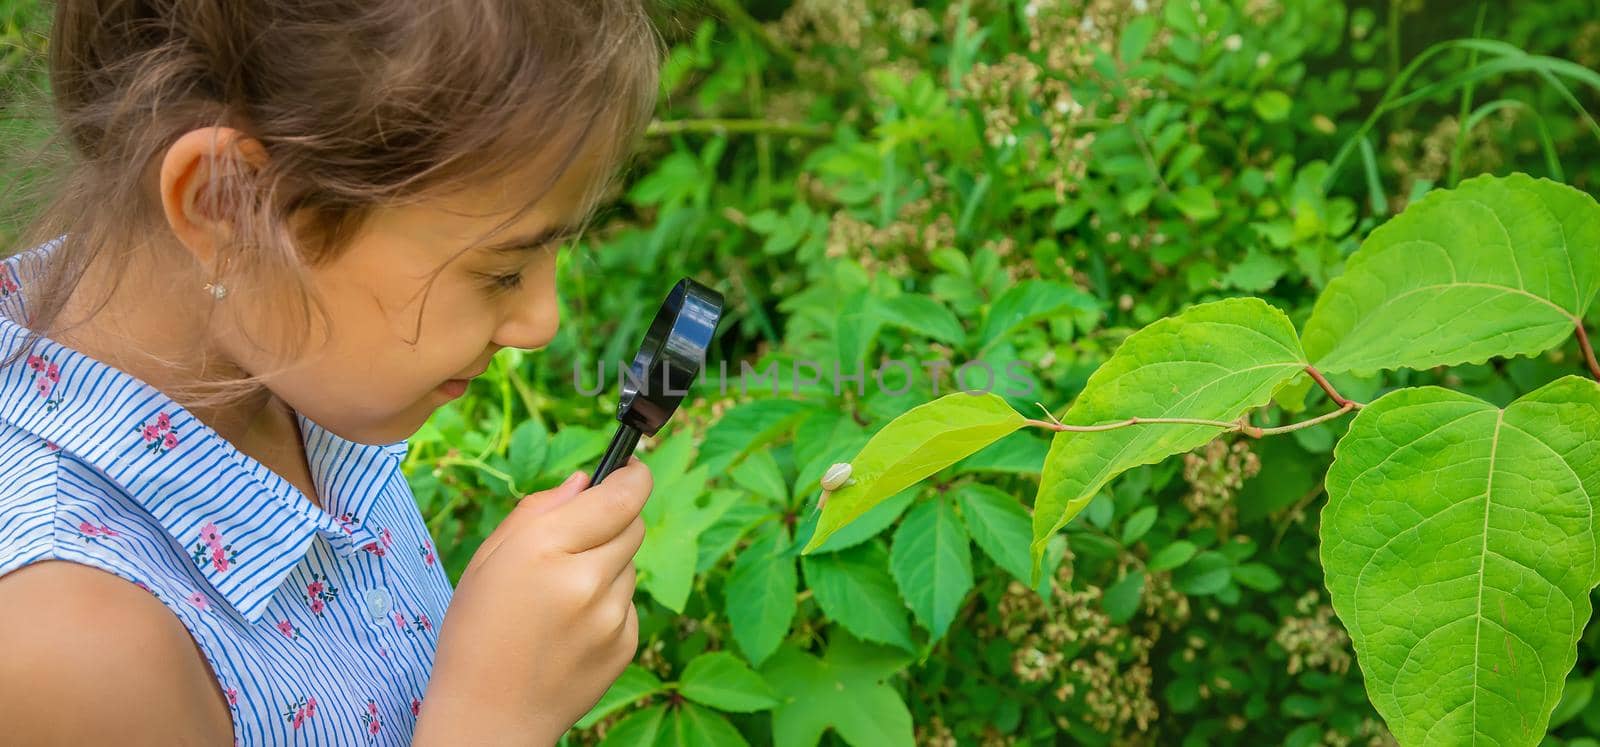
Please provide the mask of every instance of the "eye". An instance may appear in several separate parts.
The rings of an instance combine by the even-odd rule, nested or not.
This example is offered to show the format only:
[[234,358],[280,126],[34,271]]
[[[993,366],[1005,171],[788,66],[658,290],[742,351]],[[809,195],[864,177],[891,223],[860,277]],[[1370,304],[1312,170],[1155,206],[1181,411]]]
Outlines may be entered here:
[[521,271],[513,273],[505,274],[481,274],[491,292],[508,292],[520,287],[523,279]]

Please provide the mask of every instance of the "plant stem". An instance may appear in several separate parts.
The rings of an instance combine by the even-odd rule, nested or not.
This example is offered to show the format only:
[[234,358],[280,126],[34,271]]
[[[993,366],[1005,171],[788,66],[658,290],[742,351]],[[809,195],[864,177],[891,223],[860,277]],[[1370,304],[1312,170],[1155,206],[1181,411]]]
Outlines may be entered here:
[[1210,426],[1223,428],[1224,432],[1238,431],[1252,438],[1259,438],[1270,435],[1277,435],[1307,428],[1339,417],[1361,407],[1356,403],[1346,400],[1339,409],[1308,420],[1288,425],[1266,428],[1250,425],[1245,417],[1233,422],[1214,420],[1179,418],[1151,418],[1131,417],[1125,420],[1112,423],[1089,426],[1075,426],[1035,419],[1025,419],[1025,424],[1056,431],[1079,432],[1095,432],[1112,430],[1135,425],[1156,424],[1177,424]]
[[1308,373],[1330,397],[1335,403],[1341,406],[1350,405],[1358,409],[1365,406],[1361,403],[1358,403],[1343,397],[1324,376],[1322,373],[1313,366],[1307,365],[1305,369]]
[[512,477],[506,473],[492,467],[478,459],[446,456],[439,459],[436,463],[438,467],[456,466],[471,467],[500,480],[505,483],[511,495],[517,496],[517,489]]
[[1595,350],[1590,341],[1581,320],[1576,326],[1576,334],[1579,345],[1591,374],[1596,380],[1600,382],[1600,361],[1597,361]]
[[750,15],[742,6],[738,0],[711,0],[709,4],[714,8],[731,27],[744,31],[756,39],[773,54],[782,59],[792,67],[796,60],[796,54],[773,37],[762,24]]
[[1095,432],[1112,430],[1134,425],[1149,424],[1176,424],[1210,426],[1218,427],[1230,430],[1243,430],[1248,433],[1260,430],[1252,426],[1249,426],[1237,421],[1233,422],[1214,420],[1182,418],[1153,418],[1131,417],[1125,420],[1112,423],[1089,426],[1075,426],[1049,422],[1036,419],[1025,419],[1026,424],[1057,431],[1078,432]]
[[1258,437],[1268,435],[1276,435],[1306,428],[1340,417],[1347,413],[1357,409],[1356,403],[1346,402],[1343,406],[1336,410],[1309,420],[1289,425],[1269,428],[1258,429],[1259,433]]
[[827,139],[832,136],[831,128],[815,124],[762,119],[718,118],[659,120],[652,121],[645,132],[649,136],[657,136],[688,133],[717,134],[762,134]]

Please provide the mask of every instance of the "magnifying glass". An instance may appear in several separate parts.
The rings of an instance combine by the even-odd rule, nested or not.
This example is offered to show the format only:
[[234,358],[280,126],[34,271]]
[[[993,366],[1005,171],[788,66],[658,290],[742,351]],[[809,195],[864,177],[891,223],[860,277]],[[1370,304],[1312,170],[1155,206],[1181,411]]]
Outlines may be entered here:
[[611,472],[627,463],[641,435],[654,436],[676,410],[687,391],[702,369],[707,351],[723,309],[723,295],[689,278],[683,278],[672,288],[646,332],[642,344],[625,374],[616,417],[620,424],[590,481],[591,486],[599,484]]

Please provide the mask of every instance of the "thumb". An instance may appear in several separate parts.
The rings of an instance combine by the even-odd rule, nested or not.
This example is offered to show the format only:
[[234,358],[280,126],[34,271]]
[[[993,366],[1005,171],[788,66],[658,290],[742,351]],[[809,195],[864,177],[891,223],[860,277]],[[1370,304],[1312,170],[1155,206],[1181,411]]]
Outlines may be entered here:
[[519,503],[519,507],[526,505],[526,509],[538,513],[550,510],[575,497],[588,486],[589,477],[583,470],[577,470],[558,486],[526,495]]

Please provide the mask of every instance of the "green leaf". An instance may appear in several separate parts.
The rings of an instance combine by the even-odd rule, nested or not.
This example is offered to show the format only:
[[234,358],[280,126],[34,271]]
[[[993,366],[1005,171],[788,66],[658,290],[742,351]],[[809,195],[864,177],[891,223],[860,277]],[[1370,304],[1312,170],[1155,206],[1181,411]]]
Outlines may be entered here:
[[682,613],[693,584],[694,574],[699,555],[699,537],[732,505],[740,499],[741,493],[732,490],[714,491],[708,495],[703,491],[705,467],[697,467],[683,480],[675,481],[674,485],[687,485],[683,488],[667,486],[652,494],[651,502],[671,499],[672,504],[646,517],[646,535],[634,558],[639,573],[637,584],[674,612]]
[[[896,521],[912,503],[919,491],[914,485],[891,496],[870,509],[857,519],[832,535],[820,546],[815,549],[816,553],[833,552],[855,546],[877,535]],[[811,528],[814,532],[817,512],[813,511],[807,515],[812,519]],[[797,536],[806,536],[801,529],[797,529]]]
[[1135,18],[1124,27],[1119,42],[1119,57],[1124,66],[1131,66],[1137,63],[1157,30],[1156,20],[1153,16],[1143,15]]
[[1027,431],[1016,431],[956,463],[952,468],[954,475],[977,472],[993,472],[1037,476],[1041,473],[1043,463],[1049,448],[1049,441],[1034,435]]
[[[1163,319],[1130,336],[1094,373],[1061,421],[1070,425],[1085,426],[1124,421],[1131,417],[1200,419],[1231,422],[1250,409],[1266,404],[1278,386],[1304,368],[1305,360],[1291,323],[1282,312],[1255,298],[1235,298],[1193,306],[1176,316]],[[1144,424],[1102,431],[1055,433],[1034,507],[1031,559],[1036,574],[1046,540],[1081,511],[1108,481],[1129,468],[1156,462],[1205,444],[1224,430],[1221,426],[1182,424]]]
[[1126,623],[1138,610],[1145,582],[1145,572],[1138,569],[1132,569],[1128,574],[1106,589],[1101,603],[1112,623],[1119,625]]
[[[727,719],[720,714],[692,703],[682,703],[671,711],[669,718],[654,747],[748,747],[748,742]],[[641,741],[632,744],[646,745],[650,743]]]
[[1262,563],[1248,563],[1234,568],[1232,574],[1235,581],[1241,585],[1257,591],[1269,593],[1278,590],[1282,585],[1282,580],[1272,568]]
[[949,499],[941,496],[933,500],[920,502],[912,508],[895,532],[889,560],[890,568],[901,594],[922,626],[931,632],[934,641],[943,637],[974,584],[969,538]]
[[1502,178],[1487,176],[1467,180],[1452,190],[1435,190],[1374,231],[1347,263],[1345,273],[1327,285],[1305,326],[1304,344],[1307,355],[1324,372],[1428,367],[1483,362],[1490,358],[1537,354],[1565,342],[1594,301],[1600,279],[1600,206],[1587,194],[1556,182],[1514,174]]
[[540,419],[534,416],[513,429],[508,451],[508,455],[511,466],[511,475],[516,485],[523,490],[529,489],[543,468],[549,448],[549,435]]
[[1027,547],[1030,538],[1030,519],[1026,510],[1018,499],[988,485],[969,483],[960,487],[957,492],[971,537],[995,563],[1026,585],[1031,580]]
[[1216,199],[1210,189],[1200,186],[1190,186],[1185,188],[1173,195],[1173,201],[1176,206],[1186,217],[1198,222],[1207,222],[1218,217],[1219,211]]
[[666,715],[666,705],[657,705],[629,714],[610,729],[599,747],[635,747],[639,745],[653,745],[662,734],[662,728]]
[[894,645],[909,651],[914,649],[906,607],[897,593],[894,581],[889,574],[887,554],[878,543],[869,543],[835,553],[805,556],[802,563],[806,582],[824,615],[842,625],[853,634],[867,640]]
[[668,512],[659,524],[647,527],[643,544],[637,552],[634,561],[638,570],[637,583],[639,588],[650,593],[658,602],[677,613],[682,613],[692,586],[694,569],[698,556],[698,536],[683,530],[678,519],[679,514]]
[[653,673],[636,664],[630,663],[589,712],[573,726],[579,729],[587,729],[612,712],[632,704],[647,696],[665,691],[665,687]]
[[1434,387],[1395,390],[1363,408],[1339,443],[1326,482],[1329,498],[1321,519],[1321,557],[1335,610],[1352,638],[1371,701],[1402,744],[1488,742],[1506,745],[1538,745],[1576,657],[1575,645],[1591,613],[1589,593],[1597,581],[1595,502],[1600,496],[1600,385],[1571,375],[1531,392],[1502,410],[1470,396]]
[[782,553],[790,546],[787,531],[780,525],[774,524],[766,531],[758,535],[746,549],[738,554],[725,587],[725,608],[734,638],[746,658],[757,666],[773,653],[787,634],[797,608],[798,575],[795,562]]
[[741,456],[757,449],[779,435],[792,432],[795,422],[814,410],[811,405],[798,400],[782,399],[764,399],[739,405],[725,412],[719,420],[707,429],[697,452],[697,465],[706,466],[710,474],[720,475]]
[[1552,713],[1549,728],[1553,730],[1578,716],[1590,703],[1593,697],[1594,679],[1582,676],[1569,676],[1563,688],[1560,700]]
[[691,661],[680,676],[680,691],[683,696],[699,703],[725,711],[750,712],[768,709],[778,704],[777,696],[765,680],[753,671],[739,658],[725,650],[700,655]]
[[852,747],[913,747],[912,717],[895,689],[884,681],[907,664],[910,658],[894,649],[861,642],[834,628],[825,655],[820,659],[787,644],[762,668],[762,674],[779,691],[782,704],[772,713],[773,747],[814,747],[830,727]]
[[788,488],[781,470],[769,450],[763,450],[752,453],[729,472],[734,482],[749,491],[779,503],[786,501],[788,497]]
[[1253,100],[1252,105],[1255,113],[1265,121],[1270,122],[1277,122],[1286,119],[1292,111],[1293,101],[1285,92],[1271,90],[1261,92]]
[[820,518],[817,529],[803,551],[809,553],[840,528],[886,498],[1014,431],[1024,424],[1025,419],[996,394],[989,392],[974,394],[956,392],[908,410],[881,428],[850,462],[856,483],[832,492]]
[[1219,552],[1208,551],[1199,554],[1189,563],[1176,570],[1173,575],[1173,588],[1183,594],[1196,595],[1208,595],[1215,594],[1227,586],[1231,577],[1232,562]]
[[1289,269],[1288,263],[1283,260],[1258,249],[1252,248],[1247,253],[1245,258],[1231,265],[1222,278],[1222,282],[1229,287],[1256,293],[1263,293],[1270,290]]
[[985,346],[998,339],[1007,337],[1022,327],[1072,311],[1091,317],[1098,315],[1100,310],[1093,296],[1075,288],[1060,283],[1038,280],[1028,280],[1012,286],[991,305],[979,335],[980,345]]
[[544,468],[544,472],[564,477],[581,466],[587,465],[596,460],[603,454],[611,437],[609,433],[580,426],[569,425],[561,427],[549,441]]
[[1178,540],[1154,553],[1146,567],[1152,571],[1161,571],[1180,567],[1192,559],[1197,551],[1196,546],[1187,540]]
[[882,322],[901,327],[937,340],[952,344],[960,344],[965,337],[965,332],[958,318],[946,307],[928,296],[907,294],[891,299],[871,298],[868,303],[868,312]]
[[1143,537],[1153,526],[1158,517],[1158,509],[1154,506],[1146,506],[1130,516],[1123,526],[1121,541],[1123,545],[1131,545]]

